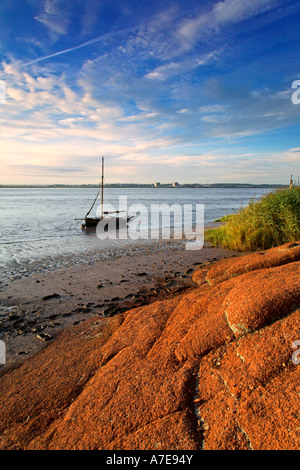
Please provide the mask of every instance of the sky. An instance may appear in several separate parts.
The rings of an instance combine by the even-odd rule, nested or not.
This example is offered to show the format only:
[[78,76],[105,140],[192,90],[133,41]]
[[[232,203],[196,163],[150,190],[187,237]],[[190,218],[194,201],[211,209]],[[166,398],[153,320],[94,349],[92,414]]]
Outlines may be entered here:
[[0,0],[0,184],[94,184],[100,182],[101,156],[105,156],[105,181],[112,183],[166,183],[176,181],[180,183],[216,183],[289,184],[291,173],[296,180],[300,173],[300,0],[198,0]]

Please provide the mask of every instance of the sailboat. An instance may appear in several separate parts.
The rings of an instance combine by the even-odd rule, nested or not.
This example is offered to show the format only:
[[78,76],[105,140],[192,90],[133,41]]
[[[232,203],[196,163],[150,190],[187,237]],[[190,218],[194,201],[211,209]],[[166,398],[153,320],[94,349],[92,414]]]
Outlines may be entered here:
[[121,213],[125,211],[105,212],[103,210],[103,206],[104,184],[104,157],[102,157],[102,164],[101,187],[101,210],[100,217],[89,217],[89,213],[90,214],[95,204],[100,192],[100,189],[91,207],[85,216],[84,221],[82,225],[82,229],[91,228],[95,228],[100,221],[104,219],[108,222],[113,222],[113,226],[115,224],[116,229],[119,229],[121,227],[125,227],[128,223],[134,216],[127,216],[126,211],[124,216],[116,215]]

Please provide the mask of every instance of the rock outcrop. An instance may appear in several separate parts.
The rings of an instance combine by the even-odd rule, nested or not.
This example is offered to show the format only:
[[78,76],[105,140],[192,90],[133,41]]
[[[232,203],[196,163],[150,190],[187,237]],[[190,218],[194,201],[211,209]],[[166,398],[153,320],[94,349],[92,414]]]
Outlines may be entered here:
[[60,337],[16,369],[6,373],[0,380],[1,401],[0,406],[1,434],[0,449],[81,449],[150,450],[245,449],[300,449],[299,419],[300,365],[294,359],[292,343],[300,338],[300,243],[292,243],[262,252],[228,259],[203,267],[194,273],[195,289],[188,293],[127,311],[114,316],[92,319],[63,332]]

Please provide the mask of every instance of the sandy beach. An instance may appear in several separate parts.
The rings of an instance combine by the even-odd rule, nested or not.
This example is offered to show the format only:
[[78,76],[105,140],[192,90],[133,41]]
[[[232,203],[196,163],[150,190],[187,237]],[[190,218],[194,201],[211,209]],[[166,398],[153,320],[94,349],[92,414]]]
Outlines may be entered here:
[[227,250],[205,246],[200,250],[187,251],[183,242],[173,240],[136,244],[127,252],[113,256],[108,260],[91,259],[87,264],[79,264],[65,268],[60,268],[50,271],[46,270],[28,277],[1,284],[0,299],[1,311],[1,338],[6,344],[6,365],[1,366],[2,373],[13,365],[19,364],[57,338],[61,331],[95,316],[109,316],[118,314],[131,308],[150,303],[155,300],[163,299],[196,287],[191,278],[194,270],[208,263],[214,263],[218,260],[238,254]]

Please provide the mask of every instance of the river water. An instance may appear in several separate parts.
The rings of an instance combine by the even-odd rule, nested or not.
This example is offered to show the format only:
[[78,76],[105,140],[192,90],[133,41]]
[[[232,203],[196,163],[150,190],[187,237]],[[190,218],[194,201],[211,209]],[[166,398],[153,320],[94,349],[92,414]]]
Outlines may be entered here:
[[[45,270],[82,263],[92,262],[96,259],[107,259],[117,255],[131,255],[136,249],[140,249],[151,242],[150,232],[146,230],[143,217],[143,230],[138,241],[132,238],[100,240],[95,231],[85,231],[81,229],[81,220],[75,220],[83,218],[91,206],[98,192],[96,188],[0,188],[0,270],[2,283]],[[264,194],[270,192],[270,188],[106,188],[104,210],[110,210],[109,204],[119,210],[120,195],[126,203],[129,215],[136,215],[132,225],[137,228],[141,222],[141,213],[137,214],[136,210],[137,204],[145,208],[150,214],[154,204],[166,204],[170,206],[178,204],[194,214],[197,210],[196,204],[204,206],[204,219],[206,224],[246,206],[250,200],[257,200]],[[98,199],[92,211],[91,216],[98,215],[99,211]],[[151,220],[149,214],[148,225],[150,231]],[[168,222],[160,220],[162,226]]]

